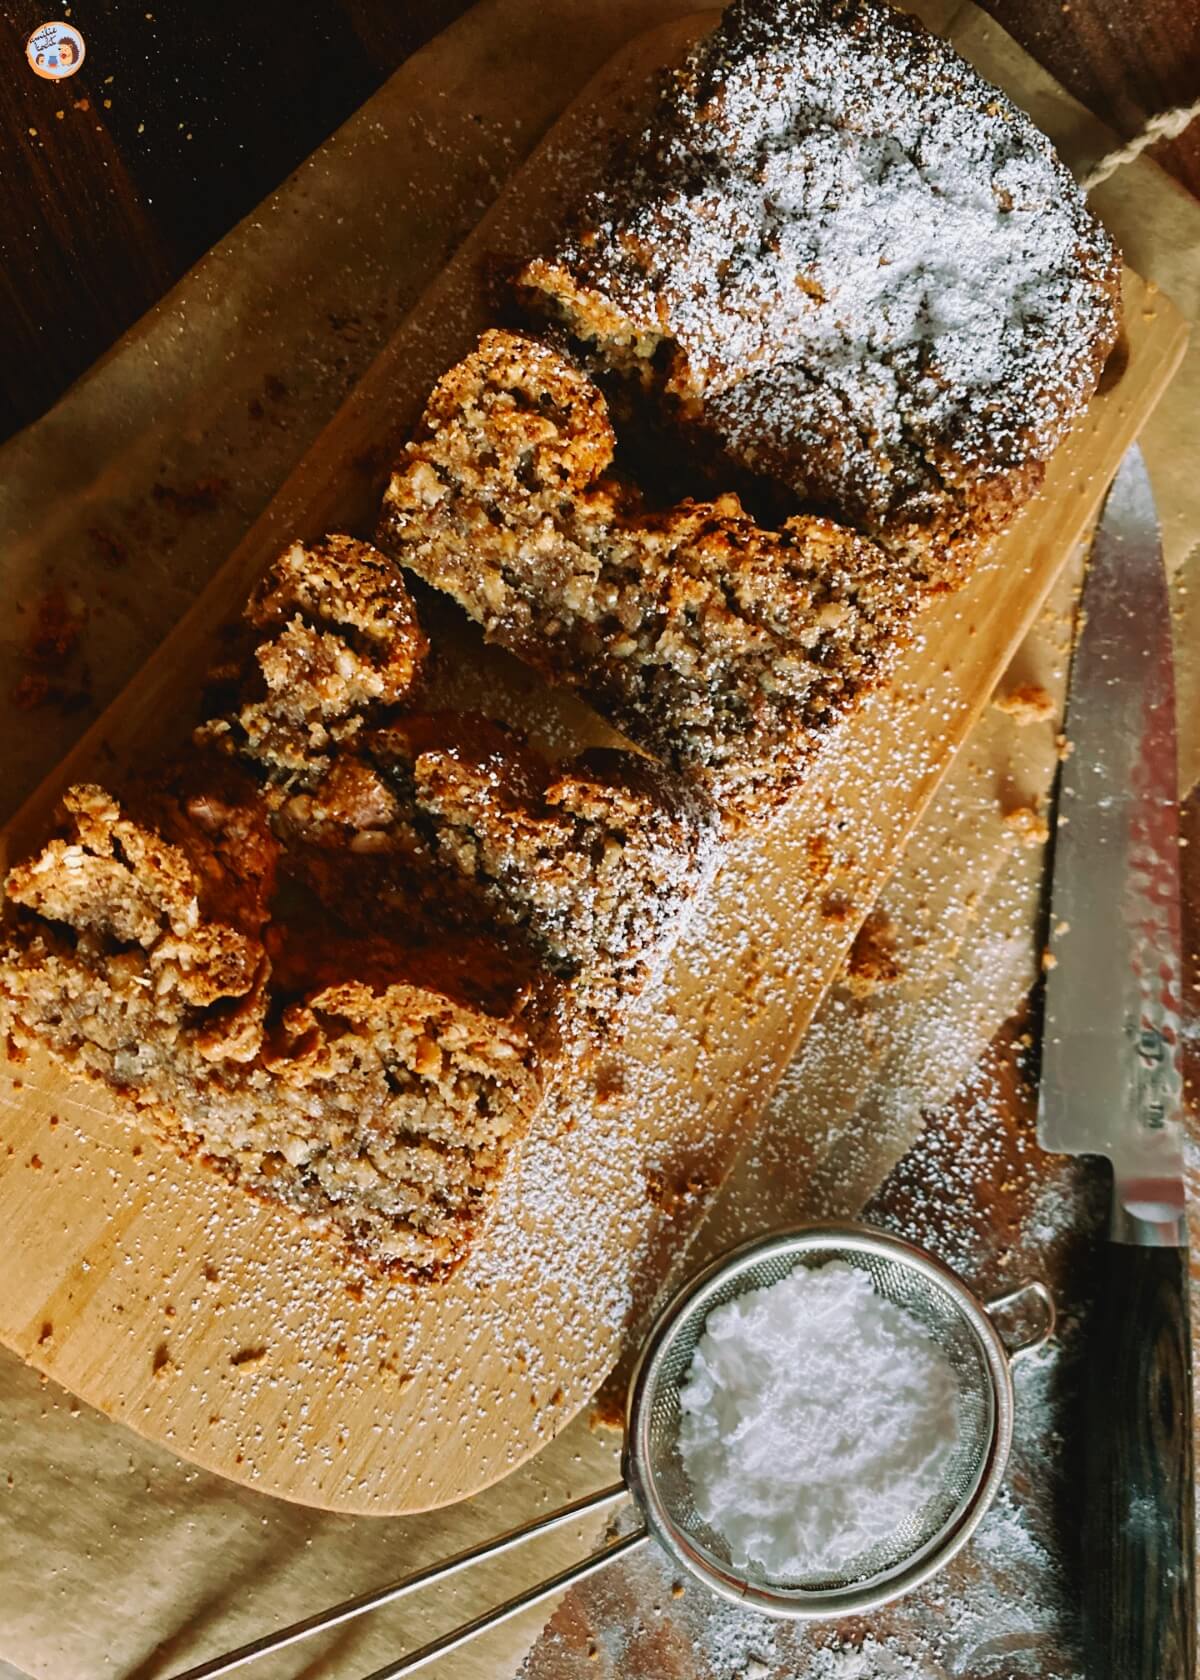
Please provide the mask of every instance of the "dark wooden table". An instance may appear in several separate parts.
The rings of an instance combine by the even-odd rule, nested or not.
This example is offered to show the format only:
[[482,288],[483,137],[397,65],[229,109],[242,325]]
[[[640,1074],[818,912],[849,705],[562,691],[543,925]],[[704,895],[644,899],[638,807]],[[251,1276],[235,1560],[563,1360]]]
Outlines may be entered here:
[[[0,426],[0,438],[36,417],[206,250],[286,176],[417,47],[465,9],[464,0],[258,0],[251,5],[189,0],[0,0]],[[1090,108],[1127,136],[1152,112],[1200,93],[1200,3],[1184,0],[983,0],[987,9]],[[61,84],[36,78],[24,62],[24,40],[46,18],[67,18],[83,31],[87,49],[83,69]],[[1200,123],[1156,154],[1190,189],[1200,194]]]

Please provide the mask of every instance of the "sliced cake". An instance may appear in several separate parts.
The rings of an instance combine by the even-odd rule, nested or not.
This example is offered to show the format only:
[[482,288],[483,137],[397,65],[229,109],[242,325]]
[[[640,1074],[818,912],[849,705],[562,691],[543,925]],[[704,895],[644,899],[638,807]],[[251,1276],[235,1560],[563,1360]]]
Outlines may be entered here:
[[712,859],[712,810],[701,796],[634,753],[596,751],[553,767],[513,731],[482,717],[412,708],[427,644],[399,569],[369,545],[337,537],[286,549],[247,605],[242,644],[213,687],[227,708],[200,726],[190,754],[116,796],[98,785],[75,785],[64,798],[57,829],[38,853],[9,871],[0,941],[0,1026],[15,1057],[40,1043],[65,1065],[110,1089],[131,1118],[254,1193],[284,1204],[342,1239],[370,1264],[434,1278],[456,1266],[489,1213],[505,1169],[549,1082],[584,1063],[668,949]]
[[[555,767],[516,731],[479,715],[414,710],[417,672],[428,646],[395,563],[365,545],[334,537],[312,550],[296,545],[276,563],[246,609],[252,642],[243,662],[249,674],[224,715],[203,725],[196,738],[231,751],[258,774],[283,851],[281,869],[303,880],[344,922],[363,927],[419,927],[498,925],[519,935],[556,974],[578,982],[578,993],[611,1024],[619,996],[627,1001],[666,953],[713,860],[713,811],[699,791],[632,752],[592,751]],[[290,634],[286,680],[263,701],[259,691],[279,659],[281,634]]]
[[290,905],[287,919],[267,924],[278,850],[255,791],[225,773],[211,787],[189,792],[167,786],[137,792],[128,808],[94,785],[74,786],[64,800],[61,830],[34,858],[10,871],[0,973],[0,1021],[14,1055],[43,1044],[65,1065],[110,1089],[135,1120],[251,1191],[294,1207],[345,1239],[369,1262],[430,1277],[457,1264],[487,1211],[509,1152],[537,1106],[542,1059],[553,1056],[552,987],[532,963],[494,939],[465,937],[424,947],[376,936],[357,937],[303,905]]
[[827,520],[795,516],[776,531],[757,526],[733,495],[648,513],[635,487],[610,471],[615,441],[603,394],[581,368],[550,345],[505,331],[493,331],[435,387],[417,435],[391,475],[378,540],[424,580],[454,596],[495,640],[560,684],[576,688],[625,734],[674,769],[686,771],[732,812],[774,803],[801,777],[821,739],[891,667],[911,631],[914,591],[880,549]]

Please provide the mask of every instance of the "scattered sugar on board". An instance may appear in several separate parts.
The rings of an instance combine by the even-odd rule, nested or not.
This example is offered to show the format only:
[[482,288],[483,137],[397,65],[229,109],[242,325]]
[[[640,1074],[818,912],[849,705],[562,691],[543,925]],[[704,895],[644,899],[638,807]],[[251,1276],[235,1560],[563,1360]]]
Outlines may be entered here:
[[914,1317],[876,1292],[868,1273],[836,1260],[816,1270],[801,1266],[773,1285],[746,1292],[710,1312],[681,1392],[680,1456],[701,1516],[727,1541],[735,1567],[761,1568],[772,1581],[786,1582],[838,1573],[893,1537],[937,1497],[958,1435],[957,1382],[947,1358]]

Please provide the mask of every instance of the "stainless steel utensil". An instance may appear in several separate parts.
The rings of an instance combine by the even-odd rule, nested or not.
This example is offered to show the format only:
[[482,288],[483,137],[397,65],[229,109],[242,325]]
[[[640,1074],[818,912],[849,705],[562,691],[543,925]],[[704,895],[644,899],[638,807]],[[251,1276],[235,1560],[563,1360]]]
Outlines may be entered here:
[[[716,1260],[675,1296],[656,1321],[630,1385],[622,1482],[408,1579],[343,1604],[188,1671],[175,1680],[213,1680],[251,1661],[425,1587],[592,1511],[602,1510],[631,1494],[643,1525],[608,1542],[595,1554],[440,1639],[376,1671],[369,1680],[398,1680],[499,1623],[540,1603],[654,1538],[679,1565],[724,1597],[777,1617],[813,1619],[864,1613],[905,1593],[942,1567],[968,1541],[1000,1486],[1011,1443],[1014,1402],[1010,1363],[1043,1343],[1054,1326],[1054,1305],[1043,1284],[1031,1280],[984,1305],[953,1272],[921,1248],[879,1231],[848,1225],[814,1225],[753,1240]],[[836,1259],[867,1271],[877,1292],[912,1314],[947,1356],[959,1382],[959,1436],[938,1494],[883,1542],[836,1577],[782,1583],[733,1567],[725,1542],[697,1514],[678,1452],[679,1392],[710,1311],[735,1296],[778,1281],[800,1266],[820,1266]],[[1037,1310],[1040,1322],[1022,1339],[1007,1344],[993,1318],[1023,1306]]]
[[1170,605],[1151,486],[1136,446],[1123,459],[1097,531],[1082,601],[1082,627],[1071,673],[1068,732],[1072,750],[1062,769],[1053,872],[1050,969],[1047,975],[1038,1139],[1047,1150],[1108,1156],[1112,1169],[1112,1215],[1089,1334],[1084,1544],[1084,1630],[1089,1680],[1191,1680],[1195,1661],[1191,1371],[1179,1036],[1182,979],[1175,716]]

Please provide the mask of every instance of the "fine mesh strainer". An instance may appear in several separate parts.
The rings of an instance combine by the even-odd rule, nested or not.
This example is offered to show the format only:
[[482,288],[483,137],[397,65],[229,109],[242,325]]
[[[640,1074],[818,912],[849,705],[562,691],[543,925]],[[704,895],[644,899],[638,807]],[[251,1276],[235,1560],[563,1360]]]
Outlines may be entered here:
[[[816,1618],[862,1613],[902,1594],[942,1566],[970,1537],[1000,1485],[1011,1444],[1013,1414],[1012,1359],[1040,1345],[1053,1330],[1054,1306],[1045,1285],[1032,1280],[985,1306],[952,1272],[926,1252],[900,1239],[862,1227],[812,1226],[756,1240],[719,1259],[675,1298],[653,1330],[631,1385],[624,1468],[630,1491],[641,1508],[650,1532],[678,1561],[722,1595],[779,1617]],[[781,1281],[799,1266],[818,1267],[837,1260],[867,1272],[877,1293],[914,1317],[946,1357],[958,1381],[957,1434],[938,1493],[879,1543],[835,1574],[779,1583],[755,1568],[735,1568],[724,1540],[697,1513],[679,1455],[680,1390],[710,1312],[743,1293]],[[1006,1344],[991,1315],[1015,1309],[1023,1301],[1039,1310],[1037,1329],[1015,1345]]]
[[[814,1225],[753,1240],[716,1260],[671,1300],[655,1322],[630,1385],[622,1482],[397,1583],[337,1606],[176,1676],[174,1680],[211,1680],[256,1659],[440,1581],[631,1495],[644,1524],[609,1541],[591,1556],[449,1634],[372,1673],[368,1680],[397,1680],[457,1648],[487,1629],[527,1610],[654,1538],[677,1563],[725,1598],[777,1617],[817,1619],[863,1613],[905,1593],[942,1567],[968,1541],[1000,1486],[1011,1443],[1014,1403],[1010,1364],[1043,1343],[1054,1328],[1054,1303],[1044,1284],[1034,1279],[985,1304],[952,1272],[924,1250],[893,1236],[856,1225]],[[882,1541],[835,1574],[780,1582],[755,1569],[734,1567],[725,1541],[698,1514],[678,1450],[681,1388],[709,1313],[738,1295],[778,1282],[799,1267],[818,1267],[837,1260],[869,1273],[876,1292],[911,1314],[941,1349],[958,1379],[957,1433],[938,1492]],[[1031,1327],[1007,1342],[995,1321],[1008,1312]]]

